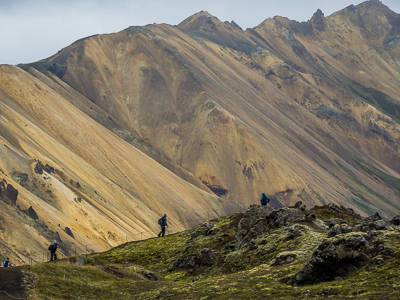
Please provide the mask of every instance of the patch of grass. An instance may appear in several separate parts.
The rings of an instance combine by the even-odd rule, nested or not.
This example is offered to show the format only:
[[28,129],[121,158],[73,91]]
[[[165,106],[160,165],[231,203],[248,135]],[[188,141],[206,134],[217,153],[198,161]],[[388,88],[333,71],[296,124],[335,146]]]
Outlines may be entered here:
[[343,74],[340,74],[341,79],[344,81],[346,86],[349,91],[360,98],[364,101],[378,109],[378,110],[394,119],[398,123],[400,123],[400,101],[389,96],[377,90],[372,88],[368,88],[362,85],[348,77]]
[[340,162],[339,161],[335,161],[338,166],[344,171],[346,172],[350,179],[369,193],[379,198],[384,198],[383,196],[373,190],[369,187],[364,184],[359,177],[350,170]]

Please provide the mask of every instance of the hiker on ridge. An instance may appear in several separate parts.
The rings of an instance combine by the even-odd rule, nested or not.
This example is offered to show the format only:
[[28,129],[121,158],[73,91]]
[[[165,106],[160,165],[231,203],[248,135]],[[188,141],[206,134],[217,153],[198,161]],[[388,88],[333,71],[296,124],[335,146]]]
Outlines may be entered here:
[[48,249],[50,251],[51,255],[50,261],[55,261],[57,260],[57,256],[56,252],[59,247],[57,242],[54,242],[54,244],[51,244]]
[[165,215],[163,217],[159,219],[158,224],[161,226],[161,230],[159,234],[158,233],[158,237],[162,236],[163,238],[165,234],[165,227],[168,227],[167,220],[167,214],[163,214]]
[[4,262],[3,267],[9,267],[10,263],[8,256]]
[[266,193],[262,193],[261,200],[260,198],[261,204],[261,206],[268,206],[266,205],[270,202],[270,198],[269,198],[264,194]]

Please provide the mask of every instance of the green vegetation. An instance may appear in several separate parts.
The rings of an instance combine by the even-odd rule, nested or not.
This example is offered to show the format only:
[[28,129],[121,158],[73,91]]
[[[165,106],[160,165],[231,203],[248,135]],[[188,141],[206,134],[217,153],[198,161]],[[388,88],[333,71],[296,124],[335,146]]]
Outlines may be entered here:
[[341,74],[341,77],[344,81],[348,89],[354,94],[360,98],[364,101],[373,106],[385,114],[393,118],[396,122],[400,123],[400,101],[396,100],[385,94],[375,89],[366,87],[351,79],[343,74]]
[[372,195],[377,196],[375,197],[381,198],[383,199],[384,197],[367,186],[362,182],[360,178],[355,175],[357,174],[355,174],[340,162],[339,161],[335,161],[340,168],[346,172],[352,181],[354,181],[354,182],[365,190]]
[[[156,238],[124,244],[104,253],[88,255],[88,263],[83,266],[75,265],[75,258],[70,258],[54,263],[46,263],[31,266],[27,271],[34,275],[29,292],[31,299],[70,299],[74,297],[82,299],[278,299],[361,299],[398,299],[400,295],[399,284],[400,272],[397,266],[400,258],[400,233],[398,227],[393,231],[377,232],[378,240],[387,247],[396,250],[392,256],[377,255],[365,266],[349,277],[341,280],[301,286],[288,284],[289,280],[300,270],[311,257],[314,250],[327,236],[327,230],[300,224],[293,224],[268,231],[258,236],[249,247],[239,250],[233,250],[235,232],[242,214],[236,214],[222,218],[212,220],[214,233],[196,235],[207,223],[201,224],[183,232],[161,238]],[[177,270],[173,270],[173,264],[176,259],[195,255],[205,248],[213,248],[221,254],[222,259],[215,261],[213,265]],[[332,217],[344,217],[355,223],[358,221],[343,214],[339,216],[321,207],[313,213],[326,219]],[[278,256],[287,253],[294,255],[297,259],[285,264],[272,264]],[[157,280],[148,275],[149,273],[157,276]]]

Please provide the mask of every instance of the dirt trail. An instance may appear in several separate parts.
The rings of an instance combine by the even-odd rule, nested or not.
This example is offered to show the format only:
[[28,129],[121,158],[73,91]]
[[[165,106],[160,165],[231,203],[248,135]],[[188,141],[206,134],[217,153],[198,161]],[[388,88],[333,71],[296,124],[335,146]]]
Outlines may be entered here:
[[0,267],[0,300],[23,299],[27,299],[27,295],[26,295],[24,287],[22,286],[23,282],[23,267],[10,267],[6,268]]

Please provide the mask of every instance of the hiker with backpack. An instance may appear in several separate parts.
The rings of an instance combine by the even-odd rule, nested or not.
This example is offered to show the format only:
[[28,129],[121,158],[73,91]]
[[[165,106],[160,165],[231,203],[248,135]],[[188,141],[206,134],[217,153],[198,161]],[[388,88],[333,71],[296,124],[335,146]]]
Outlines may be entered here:
[[10,265],[10,261],[8,257],[7,257],[5,261],[4,262],[3,267],[9,267]]
[[159,234],[158,233],[158,237],[162,236],[163,238],[165,234],[165,227],[168,227],[167,220],[167,214],[163,214],[165,215],[163,217],[159,219],[158,224],[161,226],[161,230]]
[[270,202],[270,198],[269,198],[264,194],[266,193],[262,193],[261,200],[260,198],[261,204],[261,206],[268,206],[266,205]]
[[48,248],[49,252],[50,250],[51,256],[50,261],[55,261],[57,260],[57,256],[56,252],[59,247],[57,242],[54,242],[54,244],[51,244]]

